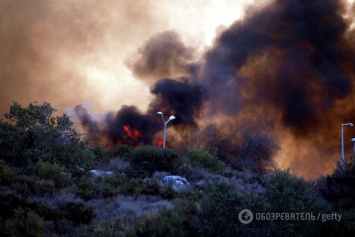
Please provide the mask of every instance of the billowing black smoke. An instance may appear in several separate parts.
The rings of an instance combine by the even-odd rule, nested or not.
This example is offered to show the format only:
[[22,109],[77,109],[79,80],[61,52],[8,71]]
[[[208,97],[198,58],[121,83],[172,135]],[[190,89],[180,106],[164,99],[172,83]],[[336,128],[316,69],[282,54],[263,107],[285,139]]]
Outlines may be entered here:
[[[281,113],[281,120],[285,126],[290,127],[297,133],[307,133],[311,127],[323,120],[322,114],[334,106],[335,101],[346,97],[351,93],[354,80],[355,60],[354,46],[350,45],[346,37],[350,24],[344,20],[344,1],[334,0],[316,0],[310,1],[296,0],[276,0],[274,3],[241,21],[234,24],[217,38],[215,45],[206,55],[203,76],[210,86],[210,95],[220,96],[221,91],[226,91],[226,96],[236,100],[241,100],[244,107],[257,103],[266,104],[269,111],[277,111]],[[236,85],[235,90],[229,91],[230,84]],[[221,105],[220,100],[216,99],[216,104]],[[230,100],[227,107],[234,102]],[[224,111],[232,111],[230,108]]]
[[156,97],[150,105],[149,111],[162,111],[166,114],[171,114],[175,115],[176,119],[176,123],[197,126],[195,119],[199,118],[199,113],[204,101],[206,100],[206,96],[205,91],[202,86],[193,82],[187,78],[182,78],[178,80],[168,79],[163,79],[158,81],[153,87],[151,91]]
[[[197,128],[198,122],[204,118],[205,123],[210,115],[229,120],[223,123],[226,129],[237,126],[241,122],[246,121],[261,122],[268,125],[271,131],[281,134],[294,143],[295,149],[302,150],[304,156],[288,155],[289,165],[305,170],[304,173],[317,173],[330,167],[321,166],[319,161],[325,156],[334,155],[338,150],[338,139],[327,139],[331,137],[339,137],[339,125],[343,122],[355,122],[355,112],[353,88],[355,83],[355,32],[345,14],[355,15],[354,8],[351,13],[344,8],[348,3],[344,0],[276,0],[262,8],[250,8],[245,18],[236,22],[230,27],[219,34],[213,45],[205,54],[200,62],[192,62],[194,50],[185,46],[174,32],[161,33],[145,43],[138,53],[139,57],[128,63],[134,74],[151,85],[151,92],[154,96],[146,113],[141,113],[133,107],[124,107],[115,115],[106,116],[104,133],[112,143],[121,142],[124,135],[122,128],[125,124],[150,136],[143,142],[150,143],[155,133],[162,129],[155,115],[156,111],[161,111],[167,116],[173,114],[177,117],[175,123]],[[90,124],[84,115],[82,122],[84,126]],[[90,129],[96,131],[95,126]],[[310,157],[314,163],[309,162]]]

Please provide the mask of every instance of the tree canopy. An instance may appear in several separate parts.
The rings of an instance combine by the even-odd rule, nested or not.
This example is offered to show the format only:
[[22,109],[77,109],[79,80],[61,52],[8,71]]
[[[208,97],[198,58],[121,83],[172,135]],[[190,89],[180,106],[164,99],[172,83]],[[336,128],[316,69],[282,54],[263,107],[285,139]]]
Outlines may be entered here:
[[58,162],[67,165],[73,164],[73,159],[83,157],[88,152],[84,142],[80,139],[80,135],[72,128],[73,123],[68,115],[64,114],[60,116],[54,116],[55,110],[50,103],[44,102],[43,104],[31,103],[26,107],[22,107],[19,103],[13,102],[8,113],[4,113],[4,119],[0,119],[0,155],[16,162],[22,162],[27,165],[34,161],[40,160]]

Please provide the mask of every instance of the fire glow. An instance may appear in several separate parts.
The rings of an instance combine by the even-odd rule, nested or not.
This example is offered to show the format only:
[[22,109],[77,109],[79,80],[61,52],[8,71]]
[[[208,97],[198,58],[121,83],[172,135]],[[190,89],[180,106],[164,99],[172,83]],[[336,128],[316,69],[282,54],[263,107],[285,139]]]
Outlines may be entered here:
[[126,134],[128,138],[132,138],[137,141],[143,136],[142,133],[135,129],[131,129],[130,126],[126,125],[125,126],[124,124],[123,129]]
[[162,149],[163,145],[163,140],[162,139],[158,139],[156,145],[157,147],[161,147]]

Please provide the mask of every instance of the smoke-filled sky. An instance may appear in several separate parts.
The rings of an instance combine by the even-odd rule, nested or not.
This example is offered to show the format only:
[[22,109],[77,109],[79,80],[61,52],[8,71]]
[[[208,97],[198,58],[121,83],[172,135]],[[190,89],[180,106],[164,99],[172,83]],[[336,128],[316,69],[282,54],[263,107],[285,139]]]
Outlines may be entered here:
[[137,1],[115,0],[92,1],[80,0],[55,0],[51,1],[43,0],[0,0],[0,60],[1,97],[0,112],[6,111],[13,100],[25,103],[36,100],[38,101],[49,100],[58,108],[72,107],[79,102],[90,101],[96,110],[115,109],[123,104],[135,104],[142,108],[147,106],[150,94],[147,86],[135,78],[130,69],[126,66],[130,58],[134,56],[145,41],[157,34],[166,31],[173,30],[177,32],[182,39],[197,50],[203,50],[206,45],[211,43],[219,26],[227,26],[242,15],[243,10],[242,5],[249,1],[207,1],[203,0],[191,1],[186,0],[178,1]]
[[[114,142],[119,142],[122,138],[116,130],[126,124],[146,133],[155,134],[161,130],[157,121],[150,116],[158,110],[175,114],[177,118],[174,122],[182,129],[188,126],[197,127],[212,121],[232,127],[244,121],[253,121],[267,125],[271,133],[277,135],[281,150],[277,160],[281,167],[291,167],[298,173],[310,178],[330,172],[339,156],[340,126],[342,122],[355,122],[355,29],[354,25],[355,5],[351,0],[279,0],[257,1],[247,0],[143,1],[107,0],[97,1],[75,0],[60,1],[34,0],[0,0],[0,112],[5,113],[14,100],[24,105],[34,101],[47,101],[61,111],[69,111],[74,108],[82,122],[94,136],[93,140],[99,140],[97,130]],[[350,139],[355,133],[346,126],[346,151],[349,157],[352,153]],[[102,113],[107,127],[100,130],[99,125],[93,123],[95,113]]]

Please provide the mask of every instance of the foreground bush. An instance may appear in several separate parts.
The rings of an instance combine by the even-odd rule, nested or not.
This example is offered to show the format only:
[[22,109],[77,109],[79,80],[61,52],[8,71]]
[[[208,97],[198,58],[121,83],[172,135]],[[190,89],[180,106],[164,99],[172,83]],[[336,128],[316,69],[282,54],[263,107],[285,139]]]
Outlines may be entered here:
[[194,167],[203,168],[204,168],[212,172],[221,173],[223,172],[224,168],[224,167],[223,163],[216,158],[212,156],[209,152],[205,151],[197,150],[188,150],[187,155],[189,158],[191,163]]
[[132,162],[139,168],[149,172],[150,175],[156,171],[163,171],[174,172],[181,164],[182,166],[183,161],[180,155],[176,152],[172,150],[168,149],[162,149],[158,147],[154,146],[145,145],[137,148],[132,154]]
[[187,235],[184,225],[185,220],[185,216],[181,213],[175,210],[168,209],[164,209],[158,213],[152,216],[146,216],[138,221],[135,228],[137,236],[145,236],[164,237],[168,236],[175,237],[181,237]]
[[26,166],[39,160],[55,162],[68,166],[72,166],[76,164],[87,165],[93,157],[92,152],[87,148],[87,144],[80,140],[80,136],[72,127],[73,123],[68,115],[56,116],[52,114],[56,111],[50,104],[46,102],[42,104],[30,103],[26,109],[14,101],[9,112],[5,114],[6,121],[0,120],[0,157],[3,157],[12,162]]
[[[302,178],[292,174],[288,170],[282,171],[276,170],[276,171],[266,176],[266,185],[267,189],[266,194],[266,200],[268,204],[268,212],[279,213],[312,213],[315,217],[320,213],[330,213],[331,209],[330,208],[320,194],[314,187],[313,185]],[[315,236],[323,230],[327,226],[319,220],[313,220],[305,221],[299,220],[297,221],[281,221],[269,222],[270,229],[273,236],[297,235],[304,232],[303,236]]]
[[[317,188],[325,199],[332,204],[333,209],[342,214],[342,221],[338,224],[338,230],[333,232],[332,234],[335,235],[341,234],[343,236],[353,236],[353,233],[355,233],[355,205],[354,201],[355,197],[355,160],[352,158],[346,160],[344,170],[339,164],[332,174],[320,178],[317,182]],[[339,227],[340,223],[342,227]],[[332,229],[336,230],[335,228]]]
[[238,193],[233,187],[226,185],[218,185],[216,186],[209,186],[205,191],[201,204],[201,209],[200,216],[201,222],[200,229],[202,236],[264,236],[267,227],[264,223],[253,222],[247,225],[243,224],[239,221],[238,215],[240,211],[246,208],[263,212],[266,208],[262,199],[263,198],[253,195]]
[[44,226],[44,222],[42,218],[38,216],[35,212],[31,211],[26,211],[21,208],[18,208],[13,210],[13,216],[4,221],[4,222],[1,228],[0,235],[2,232],[3,236],[26,236],[37,237],[44,236],[43,228]]

